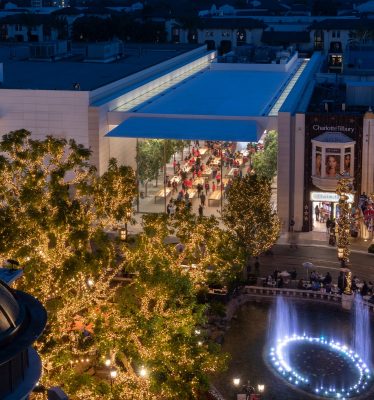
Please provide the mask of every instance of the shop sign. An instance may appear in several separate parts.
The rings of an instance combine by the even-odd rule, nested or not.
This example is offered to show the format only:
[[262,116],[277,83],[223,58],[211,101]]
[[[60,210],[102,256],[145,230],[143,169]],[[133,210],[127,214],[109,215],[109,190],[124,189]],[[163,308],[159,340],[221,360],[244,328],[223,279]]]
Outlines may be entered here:
[[[322,202],[335,202],[335,203],[339,202],[339,195],[333,192],[311,192],[310,199],[311,201]],[[348,202],[353,203],[355,197],[351,194],[347,194],[348,196]]]
[[312,127],[313,130],[316,131],[329,132],[327,131],[334,132],[340,132],[353,133],[355,129],[353,128],[355,127],[349,127],[341,125],[332,126],[326,125],[322,125],[322,126],[318,124],[314,124]]

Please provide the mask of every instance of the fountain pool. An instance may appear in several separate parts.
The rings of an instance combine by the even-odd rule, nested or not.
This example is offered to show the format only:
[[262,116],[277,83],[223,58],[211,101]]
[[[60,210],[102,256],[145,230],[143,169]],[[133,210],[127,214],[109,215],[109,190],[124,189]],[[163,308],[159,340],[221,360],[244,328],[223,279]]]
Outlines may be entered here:
[[[290,321],[282,327],[283,331],[276,337],[273,329],[277,321],[276,314],[277,304],[274,298],[274,302],[262,301],[253,301],[242,305],[238,310],[236,319],[231,321],[231,327],[226,333],[222,350],[232,355],[227,370],[216,376],[212,382],[227,400],[236,399],[237,389],[232,383],[234,377],[241,378],[242,383],[250,380],[250,384],[256,387],[259,383],[265,385],[265,392],[261,395],[261,400],[313,400],[329,397],[321,396],[321,385],[325,391],[329,391],[330,398],[339,398],[336,391],[340,383],[349,386],[354,386],[360,374],[357,366],[352,364],[348,356],[344,356],[328,344],[332,340],[341,346],[346,346],[348,351],[355,350],[355,340],[359,340],[352,327],[352,313],[342,311],[341,304],[330,304],[314,302],[297,301],[288,303],[289,309],[293,312],[289,315],[278,314],[278,321]],[[275,349],[277,341],[282,335],[292,337],[294,333],[301,338],[308,337],[319,339],[321,343],[314,341],[314,351],[310,351],[309,342],[302,340],[287,343],[288,349],[289,361],[297,373],[304,378],[320,384],[311,387],[306,390],[299,383],[293,384],[272,366],[271,348]],[[350,393],[356,400],[374,400],[374,386],[370,378],[363,390],[358,393]],[[314,380],[314,373],[327,378],[324,380]],[[368,319],[367,324],[369,329],[373,330],[373,322]],[[366,359],[361,359],[371,369]],[[292,351],[294,346],[298,347],[297,352]],[[363,326],[365,323],[365,317],[363,317]],[[322,344],[322,338],[327,342]]]
[[372,382],[370,321],[368,311],[360,297],[356,296],[354,303],[353,333],[351,340],[354,347],[348,345],[348,337],[341,336],[338,326],[336,326],[338,340],[333,333],[329,337],[313,332],[309,332],[309,324],[300,324],[298,313],[289,301],[285,300],[281,295],[276,298],[276,305],[269,318],[270,335],[269,340],[270,348],[268,354],[270,368],[289,385],[293,385],[299,389],[315,395],[321,398],[334,398],[347,399],[359,396],[370,388]]

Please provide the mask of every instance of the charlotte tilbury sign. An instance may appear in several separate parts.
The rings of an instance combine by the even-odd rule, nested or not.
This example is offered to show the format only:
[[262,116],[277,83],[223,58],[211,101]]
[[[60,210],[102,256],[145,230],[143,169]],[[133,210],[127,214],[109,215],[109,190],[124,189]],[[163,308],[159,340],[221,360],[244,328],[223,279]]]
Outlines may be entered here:
[[337,132],[354,133],[355,129],[354,127],[349,127],[341,125],[325,125],[313,124],[312,126],[312,130],[316,132]]

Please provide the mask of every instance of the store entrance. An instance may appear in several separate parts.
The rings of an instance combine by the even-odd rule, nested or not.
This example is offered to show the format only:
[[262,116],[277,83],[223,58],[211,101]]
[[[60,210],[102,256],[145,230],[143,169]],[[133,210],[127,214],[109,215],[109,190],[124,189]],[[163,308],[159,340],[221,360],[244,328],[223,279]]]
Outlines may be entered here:
[[337,213],[337,203],[333,202],[322,202],[312,201],[313,217],[313,231],[320,232],[327,232],[326,223],[327,219],[337,218],[336,211]]

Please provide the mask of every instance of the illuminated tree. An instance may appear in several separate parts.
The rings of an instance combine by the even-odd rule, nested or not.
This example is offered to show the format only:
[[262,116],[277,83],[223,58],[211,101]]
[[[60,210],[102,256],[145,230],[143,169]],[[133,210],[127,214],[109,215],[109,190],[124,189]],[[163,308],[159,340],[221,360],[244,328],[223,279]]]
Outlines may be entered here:
[[145,365],[149,371],[150,392],[155,394],[158,399],[196,399],[200,390],[208,388],[208,374],[221,370],[224,364],[225,356],[219,354],[219,347],[196,334],[196,327],[204,323],[204,306],[197,304],[194,285],[189,275],[184,272],[180,266],[180,260],[154,229],[149,225],[139,239],[139,246],[134,250],[128,249],[126,267],[127,271],[137,273],[133,283],[123,288],[120,294],[123,316],[131,324],[124,333],[127,338],[124,348],[128,358],[136,366]]
[[338,258],[342,261],[342,267],[349,263],[350,247],[350,242],[349,238],[350,232],[350,228],[352,220],[348,200],[348,194],[352,192],[352,187],[351,180],[346,178],[342,178],[338,180],[336,192],[339,196],[339,217],[337,220],[338,241],[337,239]]
[[278,141],[278,135],[276,131],[269,131],[266,136],[264,142],[264,149],[254,154],[252,158],[253,163],[253,167],[257,175],[264,178],[271,180],[273,179],[277,172]]
[[129,222],[129,217],[132,211],[132,202],[136,195],[136,186],[134,170],[127,166],[118,166],[116,159],[110,159],[108,169],[103,175],[97,177],[92,191],[94,199],[94,203],[97,216],[104,226],[111,226]]
[[166,162],[169,162],[173,154],[177,151],[182,151],[188,142],[180,140],[146,139],[139,141],[137,148],[137,166],[139,179],[145,186],[145,194],[147,197],[147,186],[149,181],[156,180],[156,185],[162,168]]
[[[5,135],[0,143],[0,220],[0,250],[3,257],[18,259],[24,269],[24,277],[20,282],[21,287],[40,299],[47,308],[49,317],[46,331],[38,345],[42,357],[44,370],[42,384],[48,386],[61,386],[73,399],[187,399],[196,398],[199,390],[206,387],[208,374],[221,368],[224,358],[218,355],[214,345],[196,336],[195,327],[203,322],[204,308],[196,304],[194,281],[180,270],[179,257],[174,257],[160,235],[143,234],[134,245],[110,240],[102,228],[110,221],[119,220],[128,209],[135,189],[126,185],[134,185],[133,172],[111,161],[108,173],[99,179],[89,163],[90,151],[72,141],[47,137],[44,141],[32,140],[28,131],[20,130]],[[145,379],[140,368],[144,365],[150,375]],[[116,379],[110,379],[110,371],[115,371]],[[106,358],[110,366],[105,365]]]
[[[115,294],[110,288],[112,278],[117,275],[121,267],[116,261],[117,256],[115,246],[107,237],[101,229],[99,208],[95,206],[94,199],[90,194],[100,192],[103,196],[112,190],[109,185],[97,180],[94,169],[89,164],[90,151],[74,142],[48,137],[44,141],[32,140],[26,129],[5,134],[0,145],[3,154],[0,158],[0,249],[3,256],[19,260],[24,270],[24,277],[20,284],[27,291],[37,297],[47,308],[49,317],[46,332],[39,344],[44,369],[43,382],[49,385],[63,385],[70,391],[89,390],[88,380],[72,363],[79,359],[94,361],[93,355],[108,342],[106,335],[95,333],[100,321],[115,315],[116,307],[108,307]],[[105,218],[116,218],[117,207],[113,207],[113,216],[108,211]],[[132,201],[131,197],[123,197],[122,201],[126,204]],[[97,182],[102,183],[98,190],[95,186]],[[90,398],[94,398],[94,392],[90,393]],[[124,175],[118,174],[119,181]],[[127,194],[132,196],[133,190]]]
[[231,232],[235,234],[240,244],[245,248],[248,255],[253,256],[257,256],[269,249],[276,243],[280,233],[280,223],[277,215],[271,205],[271,188],[270,181],[264,178],[260,178],[256,175],[251,175],[241,178],[235,178],[232,185],[227,193],[227,201],[224,206],[222,212],[222,220]]

